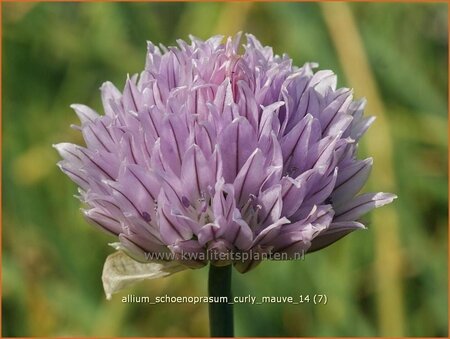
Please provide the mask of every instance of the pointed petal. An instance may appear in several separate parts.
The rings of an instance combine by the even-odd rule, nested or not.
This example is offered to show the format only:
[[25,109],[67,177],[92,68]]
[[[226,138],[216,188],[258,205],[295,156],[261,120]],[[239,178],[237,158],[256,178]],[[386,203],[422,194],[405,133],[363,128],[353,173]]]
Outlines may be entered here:
[[98,113],[89,107],[85,105],[79,104],[73,104],[69,106],[75,111],[75,112],[80,120],[81,123],[83,124],[87,122],[93,122],[99,117]]
[[260,149],[256,149],[248,159],[240,170],[234,182],[235,197],[238,204],[244,203],[249,199],[250,194],[257,195],[260,188],[267,176],[265,165],[265,159]]
[[192,230],[185,225],[177,221],[174,217],[169,205],[166,203],[161,203],[158,207],[159,226],[162,240],[167,244],[174,244],[178,242],[178,241],[189,240],[192,238],[193,234]]
[[253,242],[253,246],[268,244],[270,244],[273,239],[280,233],[281,229],[284,225],[289,224],[290,222],[287,218],[283,217],[283,218],[276,220],[276,221],[265,228],[256,236]]
[[355,230],[366,228],[364,225],[358,222],[351,222],[345,221],[347,222],[335,222],[331,224],[328,229],[327,229],[312,240],[311,246],[308,251],[310,253],[324,248],[332,244],[341,238]]
[[336,167],[334,171],[330,176],[324,178],[322,177],[320,181],[314,186],[310,190],[307,194],[305,199],[308,203],[308,205],[316,204],[320,204],[324,202],[331,194],[335,186],[338,170]]
[[199,245],[198,241],[192,240],[185,241],[181,241],[169,246],[175,256],[175,260],[179,262],[183,265],[194,269],[203,267],[207,264],[207,260],[206,252],[203,246]]
[[308,147],[309,142],[309,138],[311,131],[311,127],[313,119],[312,115],[307,114],[298,124],[294,126],[288,134],[283,137],[281,141],[281,145],[283,153],[283,157],[284,161],[288,160],[294,153],[295,149],[298,147],[302,147],[303,151]]
[[214,185],[214,176],[202,151],[198,146],[194,144],[189,148],[183,156],[183,159],[181,169],[181,179],[184,191],[187,197],[192,200],[199,199],[203,193],[207,191],[207,187]]
[[281,184],[279,184],[274,186],[273,186],[260,194],[258,197],[258,201],[261,206],[258,217],[259,221],[258,220],[259,229],[274,223],[280,219],[282,208]]
[[186,146],[189,140],[188,137],[189,136],[186,124],[182,120],[180,117],[172,114],[165,117],[163,124],[162,133],[160,140],[160,144],[162,155],[165,160],[176,174],[179,174],[181,170],[182,157],[186,150]]
[[282,186],[282,192],[283,206],[282,215],[289,217],[297,211],[301,206],[304,200],[308,187],[308,182],[313,175],[315,174],[316,170],[308,170],[295,179],[287,176],[281,180]]
[[369,158],[362,161],[356,161],[351,165],[346,167],[342,170],[339,170],[338,175],[332,196],[332,201],[334,206],[338,206],[343,203],[344,203],[350,199],[359,192],[367,180],[371,170],[373,162],[373,158]]
[[335,221],[351,221],[356,220],[364,214],[372,209],[383,206],[387,204],[392,202],[397,196],[393,194],[380,192],[381,193],[371,193],[363,194],[353,199],[347,203],[337,208],[336,209]]
[[108,232],[110,234],[117,236],[121,231],[121,227],[120,222],[116,219],[110,216],[108,212],[106,212],[99,208],[93,208],[88,210],[82,210],[84,216],[90,223],[95,225],[104,231]]
[[223,115],[224,112],[226,107],[230,106],[233,102],[233,95],[231,89],[231,85],[228,77],[219,86],[214,100],[214,104],[218,111],[219,115]]
[[248,120],[255,130],[259,130],[259,117],[258,106],[255,99],[254,94],[249,87],[247,83],[241,80],[237,83],[239,95],[239,99],[237,103],[240,114]]
[[256,148],[256,135],[254,129],[246,119],[241,117],[236,119],[229,125],[225,129],[219,136],[219,142],[223,165],[223,175],[227,183],[233,182],[243,165]]
[[225,184],[223,178],[216,183],[215,188],[215,192],[212,203],[213,211],[215,218],[217,219],[223,216],[227,222],[231,222],[233,214],[235,208],[234,187],[230,184]]
[[106,82],[100,87],[101,93],[102,101],[106,116],[107,115],[113,117],[118,114],[117,110],[118,106],[121,106],[121,102],[122,96],[121,92],[110,82]]

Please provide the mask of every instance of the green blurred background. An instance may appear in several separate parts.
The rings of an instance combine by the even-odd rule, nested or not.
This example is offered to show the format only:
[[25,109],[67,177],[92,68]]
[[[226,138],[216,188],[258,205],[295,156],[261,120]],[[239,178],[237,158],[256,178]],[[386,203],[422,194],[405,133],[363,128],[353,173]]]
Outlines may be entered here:
[[[204,38],[214,34],[233,34],[240,30],[253,33],[280,54],[286,51],[298,66],[307,61],[318,61],[321,68],[333,69],[339,75],[339,86],[355,87],[355,97],[366,96],[369,101],[367,113],[378,117],[360,147],[360,158],[373,154],[375,162],[372,179],[365,189],[396,192],[400,198],[392,205],[373,212],[368,218],[369,230],[354,233],[329,248],[307,256],[305,261],[265,263],[246,275],[233,274],[234,295],[272,296],[294,296],[320,293],[328,295],[328,305],[244,304],[235,306],[236,335],[244,336],[448,336],[447,250],[448,246],[447,107],[448,77],[447,4],[339,3],[335,4],[289,3],[2,3],[3,45],[3,105],[2,109],[3,141],[3,175],[2,336],[208,336],[207,304],[167,304],[154,306],[122,303],[119,296],[105,301],[100,279],[104,258],[114,251],[106,244],[114,239],[90,227],[81,217],[75,185],[56,168],[58,157],[51,145],[60,141],[82,142],[80,135],[68,126],[78,121],[68,105],[77,101],[101,110],[99,87],[107,79],[122,87],[127,73],[139,72],[143,67],[147,40],[170,44],[191,34]],[[207,269],[182,272],[168,278],[145,282],[126,292],[142,296],[206,295]]]

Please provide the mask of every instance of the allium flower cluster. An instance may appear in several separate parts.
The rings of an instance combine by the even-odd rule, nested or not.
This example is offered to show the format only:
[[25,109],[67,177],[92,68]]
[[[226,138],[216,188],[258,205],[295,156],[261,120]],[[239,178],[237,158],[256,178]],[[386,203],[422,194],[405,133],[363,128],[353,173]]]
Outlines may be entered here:
[[[317,65],[309,63],[300,68],[293,66],[290,57],[274,55],[271,47],[265,47],[250,34],[241,53],[239,35],[224,41],[219,35],[204,41],[191,37],[191,44],[179,39],[177,47],[158,47],[149,42],[145,70],[140,74],[127,79],[122,93],[108,81],[101,88],[104,115],[100,115],[89,107],[77,104],[72,106],[81,121],[81,131],[87,146],[64,143],[55,146],[63,159],[58,165],[80,188],[79,198],[88,207],[83,212],[88,220],[118,237],[121,248],[138,261],[147,261],[149,253],[169,254],[183,265],[193,268],[207,264],[197,253],[285,253],[290,258],[299,253],[315,251],[329,245],[354,230],[364,228],[359,218],[371,209],[391,202],[396,196],[385,193],[357,194],[367,180],[373,159],[356,160],[357,143],[374,119],[363,115],[365,100],[353,101],[351,89],[343,88],[336,89],[336,76],[330,70],[312,71]],[[247,272],[259,262],[250,258],[243,261],[222,260],[212,261],[216,265],[234,264],[240,272]]]

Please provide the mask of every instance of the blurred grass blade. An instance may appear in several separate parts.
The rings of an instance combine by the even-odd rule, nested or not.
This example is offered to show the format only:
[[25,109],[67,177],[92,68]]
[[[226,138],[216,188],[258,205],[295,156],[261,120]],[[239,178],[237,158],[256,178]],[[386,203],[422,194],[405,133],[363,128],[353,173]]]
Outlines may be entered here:
[[[395,179],[393,171],[393,144],[388,122],[386,120],[384,106],[377,89],[376,83],[365,52],[362,40],[360,36],[352,13],[347,3],[320,3],[325,21],[349,85],[357,89],[358,93],[364,93],[368,101],[368,113],[377,117],[376,123],[372,127],[365,141],[368,151],[380,165],[374,167],[371,181],[384,190],[394,192],[396,191]],[[396,211],[391,207],[378,211],[372,215],[374,225],[373,230],[375,237],[374,241],[376,250],[375,273],[378,301],[378,319],[381,336],[396,336],[400,337],[404,335],[403,299],[401,281],[401,259],[399,253],[399,234],[398,217]]]

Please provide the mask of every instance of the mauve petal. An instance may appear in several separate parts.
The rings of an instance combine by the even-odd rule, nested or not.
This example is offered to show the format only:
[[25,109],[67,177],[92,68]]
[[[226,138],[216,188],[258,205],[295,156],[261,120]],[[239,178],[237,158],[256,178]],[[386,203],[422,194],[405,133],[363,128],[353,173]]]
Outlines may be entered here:
[[162,116],[155,106],[150,107],[146,106],[138,115],[139,120],[145,133],[149,140],[155,142],[160,136],[162,132],[161,130],[162,120]]
[[[294,173],[302,172],[313,167],[312,160],[315,154],[315,150],[321,145],[330,141],[327,139],[323,139],[318,142],[314,142],[320,139],[320,125],[318,120],[309,115],[305,116],[306,122],[305,129],[300,131],[298,135],[299,139],[294,139],[295,143],[292,151],[283,151],[286,157],[285,160],[287,162],[288,170]],[[282,149],[289,148],[287,145],[282,147]]]
[[146,153],[144,153],[144,142],[143,135],[139,133],[127,133],[129,132],[123,134],[119,143],[119,148],[118,152],[119,154],[119,158],[127,163],[132,164],[137,164],[143,167],[145,167],[147,163],[146,160]]
[[280,121],[282,124],[281,131],[286,133],[290,131],[286,126],[293,126],[305,116],[303,115],[297,114],[299,105],[302,97],[308,85],[309,81],[313,74],[311,64],[305,64],[304,66],[289,76],[287,78],[283,84],[281,90],[283,100],[286,104],[286,110],[280,117]]
[[352,198],[352,197],[359,192],[367,180],[371,170],[373,162],[373,158],[369,158],[362,161],[355,161],[352,165],[348,166],[341,170],[339,170],[338,175],[332,196],[331,195],[332,201],[334,206],[338,206]]
[[161,143],[161,150],[163,157],[171,168],[176,174],[180,174],[182,159],[183,155],[186,150],[186,146],[188,137],[188,131],[186,127],[182,121],[178,116],[173,115],[169,115],[164,119],[161,138],[160,137]]
[[273,242],[274,248],[274,252],[278,252],[285,253],[289,259],[298,259],[302,257],[306,252],[311,245],[311,240],[315,233],[319,232],[310,224],[307,225],[304,225],[301,229],[294,231],[288,231],[284,230]]
[[134,112],[139,112],[142,106],[141,99],[141,94],[138,90],[135,83],[132,79],[128,78],[126,82],[125,87],[123,92],[122,103],[123,101],[124,110],[127,112],[131,111]]
[[210,257],[211,264],[217,266],[226,266],[232,263],[230,256],[226,256],[226,254],[230,253],[233,248],[232,244],[227,241],[223,239],[218,239],[210,242],[207,247],[207,251]]
[[[144,236],[143,237],[140,233],[124,234],[123,233],[119,235],[120,245],[116,243],[109,245],[115,246],[116,249],[120,249],[124,251],[131,256],[136,260],[142,262],[153,261],[156,259],[163,257],[163,258],[158,260],[169,260],[170,258],[169,254],[170,252],[167,246],[152,242]],[[117,248],[119,246],[122,248]]]
[[164,175],[162,174],[169,175],[175,177],[174,171],[172,169],[169,165],[169,164],[163,156],[161,149],[161,145],[160,140],[158,138],[153,146],[152,155],[150,161],[151,168],[155,170],[155,172],[160,173],[158,174]]
[[194,143],[186,152],[183,156],[181,171],[181,179],[184,192],[189,199],[199,199],[206,191],[208,186],[214,186],[214,174],[209,167],[207,161],[200,148]]
[[241,260],[237,260],[234,262],[234,266],[238,272],[243,273],[241,274],[248,272],[253,269],[257,266],[263,261],[259,260],[255,260],[256,256],[268,255],[272,251],[272,247],[267,247],[257,246],[252,248],[247,252],[243,252],[243,255],[241,256]]
[[350,115],[346,114],[342,114],[339,118],[336,119],[337,121],[330,124],[328,128],[324,130],[323,135],[328,135],[335,136],[337,135],[342,136],[343,132],[346,130],[351,123],[353,119],[354,118]]
[[198,242],[194,240],[187,240],[185,241],[180,241],[174,244],[169,246],[175,256],[175,260],[179,261],[182,264],[191,268],[201,268],[207,264],[206,257],[206,252],[204,248],[200,246]]
[[361,119],[356,123],[351,126],[351,130],[350,137],[357,141],[358,141],[367,130],[374,121],[375,121],[376,117],[366,117]]
[[141,217],[134,214],[130,215],[127,214],[122,224],[127,226],[129,232],[126,233],[134,242],[143,248],[150,251],[156,251],[157,249],[166,248],[164,243],[161,238],[159,230],[157,226],[155,226],[155,220],[149,221]]
[[204,246],[209,242],[216,239],[218,237],[218,233],[220,229],[220,226],[216,224],[211,223],[204,225],[197,234],[199,245]]
[[339,169],[335,168],[333,173],[327,177],[321,179],[317,186],[313,186],[307,194],[306,196],[307,204],[310,205],[319,204],[325,201],[330,195],[334,189],[337,176],[338,170]]
[[88,149],[82,147],[78,147],[79,153],[81,158],[83,162],[83,167],[89,175],[95,178],[113,180],[117,179],[120,164],[116,156],[112,154],[104,152],[92,151]]
[[220,180],[223,176],[223,162],[220,150],[218,145],[216,145],[214,151],[209,160],[209,165],[216,181]]
[[69,163],[64,161],[59,161],[57,165],[63,173],[64,173],[83,189],[85,190],[89,189],[90,185],[90,184],[87,173],[79,168]]
[[325,135],[332,135],[328,132],[331,127],[338,122],[342,116],[347,111],[350,104],[352,100],[352,94],[350,90],[344,91],[331,102],[327,106],[323,111],[320,116],[320,122]]
[[201,229],[199,233],[199,243],[204,245],[210,241],[219,239],[223,239],[227,241],[227,243],[233,246],[239,250],[247,250],[252,246],[253,238],[253,232],[245,221],[241,217],[237,209],[234,209],[233,215],[230,220],[225,219],[225,217],[220,217],[216,218],[216,224],[208,224]]
[[126,235],[122,234],[120,234],[118,238],[120,242],[116,243],[112,243],[108,244],[111,245],[114,249],[123,251],[128,255],[135,260],[139,262],[147,262],[148,255],[145,251],[145,250],[136,245],[136,244],[129,239],[128,239]]
[[274,223],[280,219],[282,208],[283,203],[281,193],[281,186],[282,185],[278,184],[260,193],[258,197],[258,201],[261,207],[258,217],[260,228],[267,226]]
[[313,75],[309,83],[309,86],[314,88],[316,91],[324,96],[331,92],[336,90],[337,80],[337,76],[330,70],[319,70]]
[[283,153],[283,158],[285,162],[294,155],[296,148],[301,147],[300,153],[308,148],[313,119],[312,115],[308,114],[299,123],[294,126],[294,128],[281,139],[281,145]]
[[244,204],[249,198],[250,194],[257,195],[260,188],[267,176],[267,170],[264,165],[265,163],[265,159],[260,149],[256,149],[250,156],[240,170],[234,182],[235,197],[238,204]]
[[252,154],[256,147],[256,135],[254,129],[247,120],[241,117],[236,119],[228,126],[225,129],[219,136],[219,142],[222,159],[227,159],[227,161],[223,163],[223,175],[226,182],[232,182],[250,155]]
[[364,110],[368,101],[364,98],[361,98],[361,99],[353,101],[349,106],[348,111],[347,113],[353,115],[354,118],[353,123],[360,121],[363,116]]
[[57,143],[59,144],[54,144],[52,145],[63,159],[68,162],[75,166],[80,167],[83,163],[79,149],[80,146],[74,144],[68,143]]
[[210,100],[209,99],[212,95],[211,85],[203,84],[194,87],[191,89],[192,93],[187,97],[187,106],[192,113],[198,115],[202,119],[206,120],[208,116],[208,112],[209,110],[207,104]]
[[272,224],[271,224],[258,233],[253,242],[253,246],[261,245],[270,244],[271,240],[272,240],[281,232],[281,228],[285,225],[289,224],[290,222],[287,218],[283,217],[283,218],[277,220]]
[[216,219],[217,218],[224,217],[226,221],[231,222],[233,213],[235,206],[234,192],[234,188],[232,184],[226,184],[222,178],[218,180],[215,186],[215,192],[212,203],[213,212]]
[[168,173],[164,173],[166,174],[160,176],[162,187],[160,194],[157,199],[159,204],[161,200],[166,199],[175,209],[181,210],[185,204],[183,201],[183,191],[182,187],[183,187],[181,180],[176,176]]
[[92,192],[87,192],[83,198],[83,201],[91,206],[95,207],[99,207],[104,210],[109,212],[107,213],[119,222],[122,222],[125,218],[121,210],[121,207],[117,205],[115,199],[110,192],[111,190],[106,184],[105,187],[106,192],[102,193]]
[[327,136],[322,139],[317,143],[311,146],[307,160],[306,168],[318,168],[323,167],[324,169],[328,169],[328,167],[333,158],[334,150],[335,152],[336,145],[339,139],[339,136]]
[[88,148],[95,150],[104,151],[114,153],[116,145],[115,146],[116,141],[110,129],[106,126],[105,119],[99,119],[91,123],[84,123],[82,130],[83,136]]
[[247,43],[245,46],[246,50],[250,51],[258,51],[262,54],[264,58],[268,60],[272,60],[273,58],[273,51],[271,47],[269,46],[263,46],[259,40],[252,34],[246,33],[245,35],[247,39]]
[[[111,189],[111,193],[117,206],[120,206],[122,213],[126,216],[131,216],[140,217],[143,221],[147,222],[153,212],[150,208],[154,207],[154,203],[148,206],[144,203],[150,201],[147,195],[146,197],[142,191],[142,195],[134,195],[134,188],[127,185],[126,182],[122,183],[115,182],[115,181],[110,180],[105,182],[109,187]],[[138,190],[136,187],[136,191]]]
[[335,222],[330,225],[328,229],[327,229],[312,240],[311,246],[308,250],[309,253],[322,249],[330,245],[346,235],[356,230],[360,229],[364,229],[365,227],[364,225],[358,222],[349,222]]
[[177,242],[177,241],[188,240],[192,238],[193,233],[191,229],[176,220],[176,219],[172,214],[170,207],[167,203],[160,203],[158,207],[157,213],[158,217],[161,236],[162,240],[167,244],[173,244]]
[[308,216],[301,222],[305,223],[309,223],[313,225],[317,229],[321,231],[329,227],[333,219],[334,215],[334,211],[331,205],[315,205]]
[[259,139],[264,138],[270,138],[273,132],[277,137],[280,130],[280,122],[278,116],[278,114],[280,107],[284,106],[284,102],[278,101],[262,108],[262,111],[259,126]]
[[[266,158],[266,166],[279,168],[281,171],[283,168],[283,160],[282,149],[279,141],[276,136],[275,132],[272,131],[270,137],[267,141],[267,144],[260,141],[259,146]],[[281,177],[277,178],[280,179]]]
[[106,82],[100,87],[103,106],[106,115],[113,117],[118,113],[117,110],[121,104],[122,94],[110,81]]
[[295,179],[289,177],[285,177],[281,180],[282,184],[282,196],[283,204],[282,215],[289,217],[297,211],[301,207],[308,188],[307,183],[308,179],[316,172],[314,170],[310,170],[305,172],[301,175]]
[[234,245],[237,249],[245,251],[251,247],[253,242],[253,233],[248,224],[241,218],[240,214],[237,209],[235,209],[233,215],[232,221],[229,225],[227,230],[224,234],[224,237]]
[[213,126],[208,122],[204,122],[201,124],[195,124],[194,129],[194,140],[196,144],[200,147],[204,154],[212,154],[214,151],[217,137]]
[[240,94],[240,99],[237,103],[240,112],[242,116],[248,120],[255,130],[259,130],[259,109],[256,102],[254,95],[249,87],[247,83],[242,80],[238,82],[237,87]]
[[79,104],[73,104],[69,106],[74,110],[78,117],[82,125],[88,122],[92,122],[96,121],[99,117],[98,113],[89,107],[85,105]]
[[233,103],[233,93],[232,93],[230,80],[227,76],[219,85],[213,102],[217,108],[220,114],[222,114],[225,108]]
[[151,88],[152,99],[151,99],[153,104],[162,112],[166,111],[165,103],[164,105],[165,100],[164,95],[164,91],[161,83],[159,83],[156,79],[151,81],[149,85]]
[[387,204],[392,202],[397,196],[390,193],[386,193],[380,192],[378,193],[369,193],[363,194],[355,198],[343,205],[336,208],[335,221],[349,221],[356,220],[366,213],[372,209],[383,206]]
[[197,219],[197,215],[193,214],[194,213],[189,213],[189,211],[182,211],[173,209],[171,212],[171,216],[173,217],[174,222],[178,225],[179,225],[185,229],[190,229],[194,234],[198,233],[203,225],[198,223]]
[[161,184],[159,176],[154,173],[154,171],[146,170],[139,166],[130,164],[124,167],[124,169],[119,178],[122,183],[123,181],[123,190],[128,196],[132,196],[132,198],[143,211],[146,210],[150,215],[153,214],[153,209],[161,188]]
[[116,218],[112,217],[106,212],[102,209],[97,207],[98,208],[92,208],[88,210],[82,209],[83,214],[88,221],[103,230],[110,234],[117,236],[121,231],[121,227],[120,223]]

